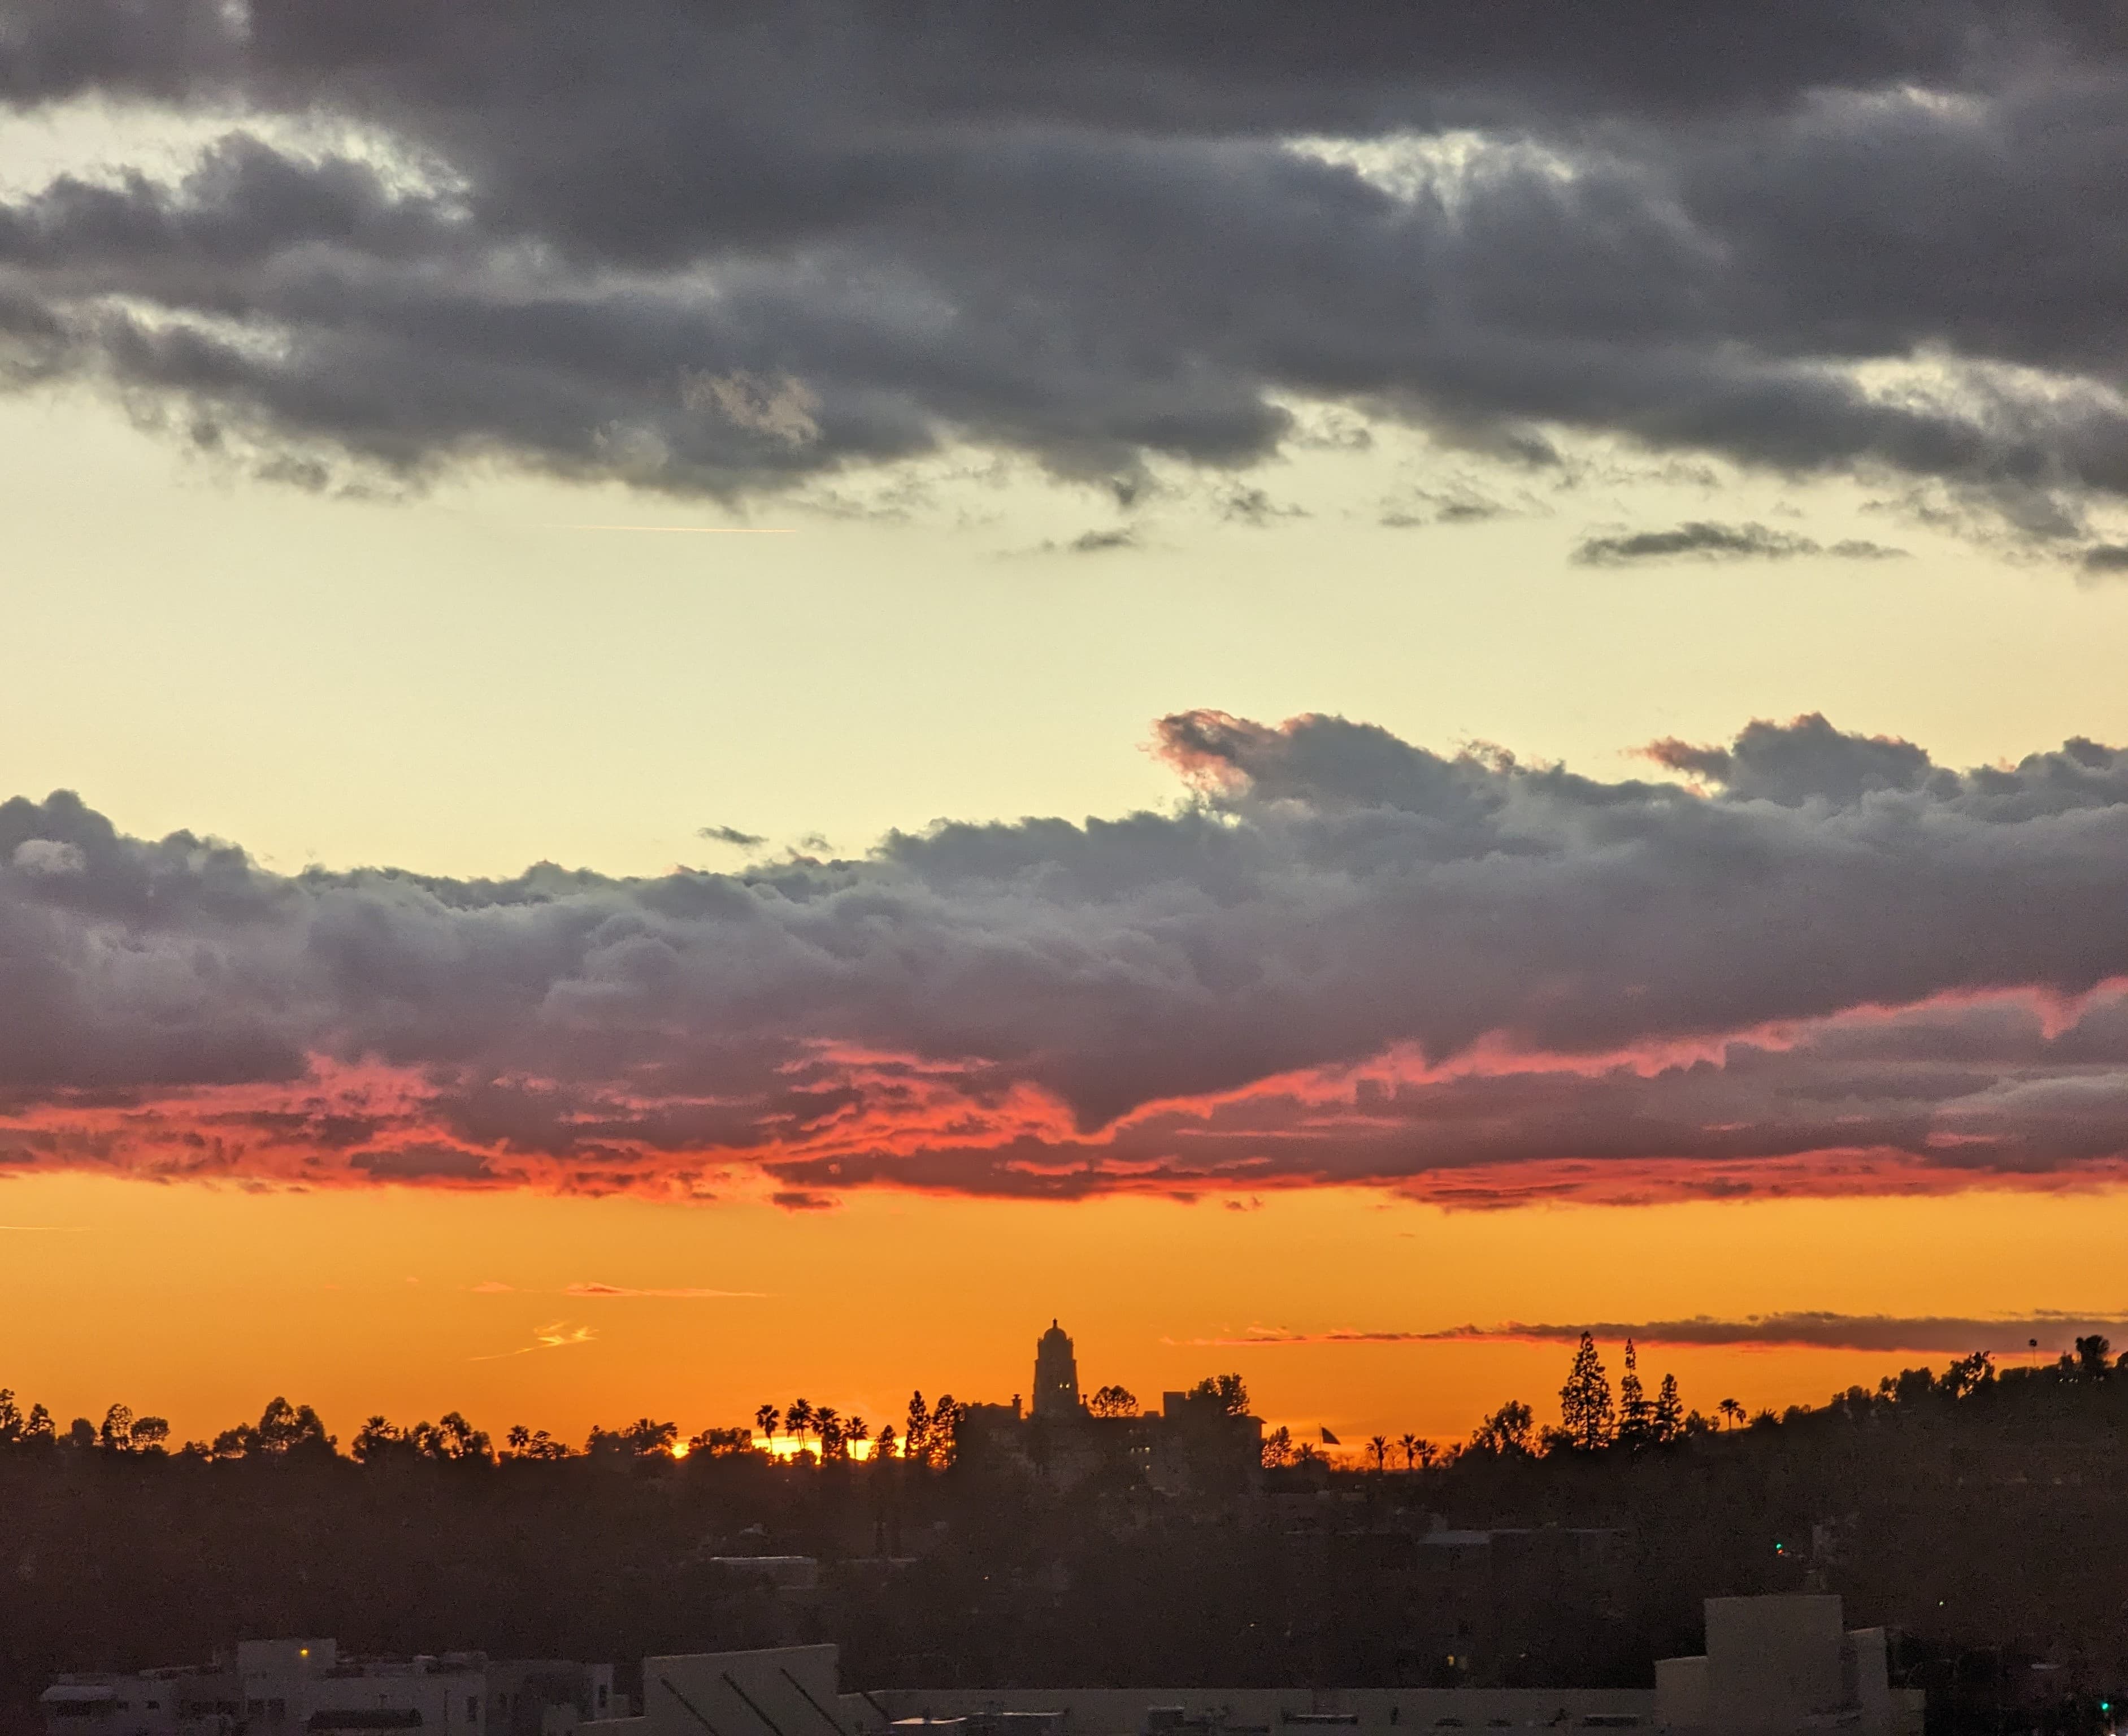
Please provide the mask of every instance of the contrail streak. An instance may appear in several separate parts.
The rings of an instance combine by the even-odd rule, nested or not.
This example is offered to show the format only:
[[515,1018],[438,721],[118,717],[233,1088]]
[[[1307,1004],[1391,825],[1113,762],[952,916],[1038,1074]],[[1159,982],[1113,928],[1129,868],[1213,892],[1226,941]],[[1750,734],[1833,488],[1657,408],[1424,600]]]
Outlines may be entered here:
[[534,1343],[505,1352],[472,1357],[471,1361],[498,1360],[549,1348],[564,1348],[595,1342],[596,1334],[590,1326],[568,1327],[566,1323],[558,1323],[534,1329]]

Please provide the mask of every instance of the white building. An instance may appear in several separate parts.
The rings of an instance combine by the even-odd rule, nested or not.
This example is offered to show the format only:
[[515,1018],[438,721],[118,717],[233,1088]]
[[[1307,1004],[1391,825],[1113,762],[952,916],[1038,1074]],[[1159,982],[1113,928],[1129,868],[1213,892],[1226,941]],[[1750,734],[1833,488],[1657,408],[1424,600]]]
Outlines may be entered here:
[[1845,1630],[1842,1600],[1836,1595],[1717,1598],[1704,1600],[1707,1654],[1659,1661],[1656,1667],[1657,1719],[1666,1730],[1720,1736],[1797,1736],[1797,1733],[1836,1729],[1866,1736],[1921,1736],[1923,1691],[1893,1688],[1888,1680],[1885,1633],[1882,1629]]
[[1116,1689],[841,1691],[836,1647],[819,1645],[646,1658],[639,1712],[620,1705],[610,1667],[553,1662],[493,1663],[475,1653],[392,1660],[341,1660],[330,1639],[246,1643],[227,1666],[61,1680],[43,1696],[49,1736],[363,1736],[395,1731],[426,1736],[1312,1736],[1316,1725],[1398,1736],[1421,1731],[1645,1729],[1672,1736],[1921,1736],[1922,1693],[1890,1686],[1883,1629],[1845,1630],[1837,1596],[1772,1596],[1706,1600],[1707,1653],[1658,1662],[1655,1688]]
[[576,1736],[1314,1736],[1318,1725],[1388,1736],[1456,1731],[1646,1731],[1677,1736],[1807,1736],[1837,1731],[1859,1736],[1921,1736],[1922,1692],[1890,1686],[1883,1629],[1845,1630],[1837,1596],[1776,1596],[1707,1600],[1707,1655],[1660,1662],[1655,1689],[1547,1688],[884,1690],[840,1693],[836,1648],[828,1645],[646,1659],[641,1715],[578,1730]]
[[49,1736],[359,1736],[359,1733],[420,1732],[424,1736],[565,1736],[580,1722],[612,1716],[617,1710],[611,1666],[543,1661],[493,1662],[480,1653],[457,1653],[401,1658],[342,1658],[333,1638],[314,1638],[240,1642],[233,1657],[208,1667],[158,1669],[134,1675],[64,1676],[40,1696]]
[[710,1564],[743,1580],[762,1585],[778,1593],[805,1593],[818,1591],[819,1581],[819,1561],[815,1558],[793,1555],[735,1556],[720,1555],[708,1558]]

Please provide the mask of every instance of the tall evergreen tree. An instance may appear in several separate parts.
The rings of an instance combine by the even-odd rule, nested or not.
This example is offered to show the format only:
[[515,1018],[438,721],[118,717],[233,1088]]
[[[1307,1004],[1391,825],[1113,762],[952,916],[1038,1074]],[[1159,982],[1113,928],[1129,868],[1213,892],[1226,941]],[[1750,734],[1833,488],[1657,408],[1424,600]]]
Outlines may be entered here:
[[929,1462],[942,1468],[952,1466],[957,1454],[958,1435],[963,1416],[962,1409],[950,1394],[942,1394],[931,1410],[929,1434]]
[[1581,1337],[1567,1382],[1560,1392],[1564,1431],[1578,1450],[1594,1452],[1608,1444],[1613,1439],[1614,1411],[1611,1387],[1591,1334],[1584,1331]]
[[1622,1372],[1618,1390],[1617,1439],[1619,1444],[1635,1450],[1650,1443],[1652,1437],[1651,1410],[1637,1371],[1636,1349],[1630,1338],[1625,1346]]
[[1676,1379],[1673,1373],[1665,1372],[1661,1380],[1651,1419],[1653,1440],[1659,1444],[1670,1444],[1684,1439],[1684,1420]]

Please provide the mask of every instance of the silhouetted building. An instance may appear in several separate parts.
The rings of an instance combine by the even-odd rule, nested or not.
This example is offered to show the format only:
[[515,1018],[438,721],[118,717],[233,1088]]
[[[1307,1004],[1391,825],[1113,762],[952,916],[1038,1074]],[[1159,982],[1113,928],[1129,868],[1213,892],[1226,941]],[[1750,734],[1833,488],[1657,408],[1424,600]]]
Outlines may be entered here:
[[1260,1419],[1228,1409],[1228,1401],[1206,1391],[1166,1392],[1158,1412],[1096,1416],[1082,1403],[1073,1340],[1054,1320],[1037,1343],[1033,1404],[1024,1412],[1017,1395],[1010,1405],[972,1403],[963,1408],[959,1447],[968,1456],[1017,1463],[1054,1487],[1066,1490],[1102,1473],[1122,1473],[1171,1496],[1223,1498],[1246,1492],[1260,1479],[1263,1426]]
[[1195,1392],[1164,1391],[1161,1412],[1143,1420],[1144,1466],[1149,1484],[1165,1493],[1181,1495],[1233,1495],[1252,1487],[1260,1480],[1264,1424],[1254,1415],[1226,1410],[1220,1404]]
[[1031,1410],[1035,1419],[1077,1417],[1082,1411],[1073,1341],[1053,1319],[1052,1325],[1038,1342]]

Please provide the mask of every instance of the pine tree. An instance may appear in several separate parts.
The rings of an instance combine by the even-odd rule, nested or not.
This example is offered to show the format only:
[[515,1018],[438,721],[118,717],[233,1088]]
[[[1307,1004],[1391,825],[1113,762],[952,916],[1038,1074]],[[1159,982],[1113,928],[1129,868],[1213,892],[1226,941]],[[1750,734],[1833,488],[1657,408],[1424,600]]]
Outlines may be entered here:
[[1581,1337],[1567,1382],[1560,1392],[1564,1431],[1577,1449],[1594,1452],[1609,1443],[1613,1434],[1613,1404],[1610,1386],[1591,1335],[1585,1331]]
[[1662,1377],[1651,1415],[1652,1436],[1656,1443],[1667,1445],[1684,1439],[1684,1420],[1674,1374],[1666,1372]]
[[1652,1437],[1651,1410],[1638,1373],[1636,1347],[1629,1338],[1624,1350],[1623,1371],[1619,1386],[1617,1438],[1619,1444],[1635,1450],[1649,1443]]
[[919,1391],[912,1392],[906,1415],[906,1426],[903,1439],[903,1457],[920,1462],[929,1458],[932,1437],[932,1416]]

